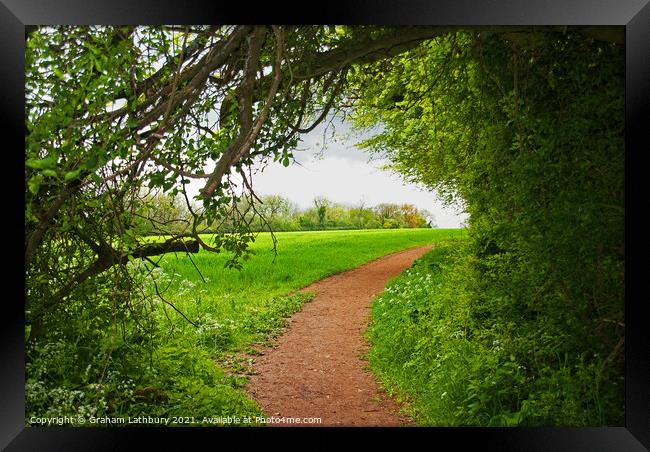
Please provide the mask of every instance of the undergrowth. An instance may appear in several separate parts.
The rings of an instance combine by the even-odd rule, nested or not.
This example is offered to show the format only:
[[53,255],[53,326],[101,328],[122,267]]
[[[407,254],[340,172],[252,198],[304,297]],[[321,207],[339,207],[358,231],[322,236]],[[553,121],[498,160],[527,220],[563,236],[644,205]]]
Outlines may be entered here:
[[581,332],[596,328],[599,320],[595,315],[588,319],[576,319],[573,310],[559,306],[554,310],[534,312],[516,300],[508,300],[495,291],[486,291],[472,253],[472,241],[455,239],[439,244],[389,284],[373,305],[371,324],[367,334],[372,346],[368,356],[372,368],[386,389],[403,402],[420,425],[435,426],[611,426],[624,424],[623,390],[624,386],[622,366],[614,365],[617,352],[601,342],[596,334],[585,335]]

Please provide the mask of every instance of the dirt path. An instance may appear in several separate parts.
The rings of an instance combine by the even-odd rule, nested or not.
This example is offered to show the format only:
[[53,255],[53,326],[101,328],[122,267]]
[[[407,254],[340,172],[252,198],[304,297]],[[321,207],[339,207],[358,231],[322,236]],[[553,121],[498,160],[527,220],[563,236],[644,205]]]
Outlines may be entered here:
[[320,417],[324,426],[397,426],[411,424],[410,419],[396,414],[397,406],[378,386],[373,376],[366,368],[368,363],[361,358],[369,348],[362,336],[368,325],[372,298],[384,289],[386,282],[407,268],[431,247],[420,247],[385,256],[355,269],[321,280],[303,289],[308,292],[316,292],[316,296],[291,318],[288,329],[271,347],[263,350],[264,355],[256,357],[248,388],[249,393],[259,404],[267,416],[299,418]]

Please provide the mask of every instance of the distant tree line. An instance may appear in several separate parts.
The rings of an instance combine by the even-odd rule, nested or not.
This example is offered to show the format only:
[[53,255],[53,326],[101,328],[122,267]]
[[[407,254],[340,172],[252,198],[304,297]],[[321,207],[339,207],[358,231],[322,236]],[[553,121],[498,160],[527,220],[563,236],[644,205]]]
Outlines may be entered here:
[[[368,206],[362,201],[354,205],[348,205],[334,202],[321,196],[315,198],[311,207],[301,208],[291,200],[280,195],[263,195],[252,201],[248,198],[235,200],[229,207],[229,214],[223,222],[209,224],[203,223],[198,229],[206,233],[229,232],[237,230],[243,226],[251,232],[274,231],[300,231],[346,229],[385,229],[437,227],[432,214],[411,204],[380,203],[374,206]],[[161,235],[181,234],[191,227],[192,216],[185,202],[181,196],[174,197],[169,194],[158,193],[147,195],[148,200],[136,214],[138,221],[137,231],[141,235]]]

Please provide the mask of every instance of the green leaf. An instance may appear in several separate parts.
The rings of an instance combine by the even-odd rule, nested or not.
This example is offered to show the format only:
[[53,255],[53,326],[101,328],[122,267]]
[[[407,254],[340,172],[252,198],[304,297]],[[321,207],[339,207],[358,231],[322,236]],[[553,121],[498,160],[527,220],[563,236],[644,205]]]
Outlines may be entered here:
[[65,81],[65,78],[63,73],[58,68],[54,68],[53,71],[54,75],[62,81]]
[[286,156],[285,156],[282,161],[283,166],[288,167],[290,163],[289,158]]
[[100,60],[96,59],[94,60],[94,64],[98,72],[102,72],[102,66]]
[[52,177],[56,177],[57,175],[56,171],[55,171],[51,169],[45,169],[47,170],[43,170],[42,173],[45,176]]
[[164,175],[159,173],[157,173],[150,176],[149,187],[151,188],[159,186],[163,186],[162,185],[164,181]]
[[65,173],[64,179],[66,182],[74,179],[78,177],[81,171],[81,168]]
[[91,155],[82,165],[82,167],[90,171],[94,171],[97,167],[101,166],[105,163],[104,159],[99,156],[96,153],[95,155]]
[[42,159],[28,159],[25,165],[31,168],[40,170],[51,169],[55,168],[57,161],[56,157],[52,156]]
[[28,184],[28,188],[31,193],[35,195],[39,192],[40,185],[42,178],[39,174],[29,179]]

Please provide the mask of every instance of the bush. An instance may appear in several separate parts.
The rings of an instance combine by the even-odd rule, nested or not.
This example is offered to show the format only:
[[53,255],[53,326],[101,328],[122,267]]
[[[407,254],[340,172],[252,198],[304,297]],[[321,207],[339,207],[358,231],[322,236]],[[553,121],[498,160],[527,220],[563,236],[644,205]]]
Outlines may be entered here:
[[[608,364],[608,357],[592,351],[603,348],[596,337],[573,333],[557,320],[553,313],[524,319],[512,300],[505,299],[496,291],[487,294],[477,280],[476,259],[472,253],[475,244],[469,240],[442,243],[392,282],[374,302],[368,337],[372,345],[368,356],[372,367],[386,388],[408,403],[409,410],[420,424],[434,426],[572,426],[623,425],[623,374]],[[599,321],[594,318],[588,327],[595,327]]]

